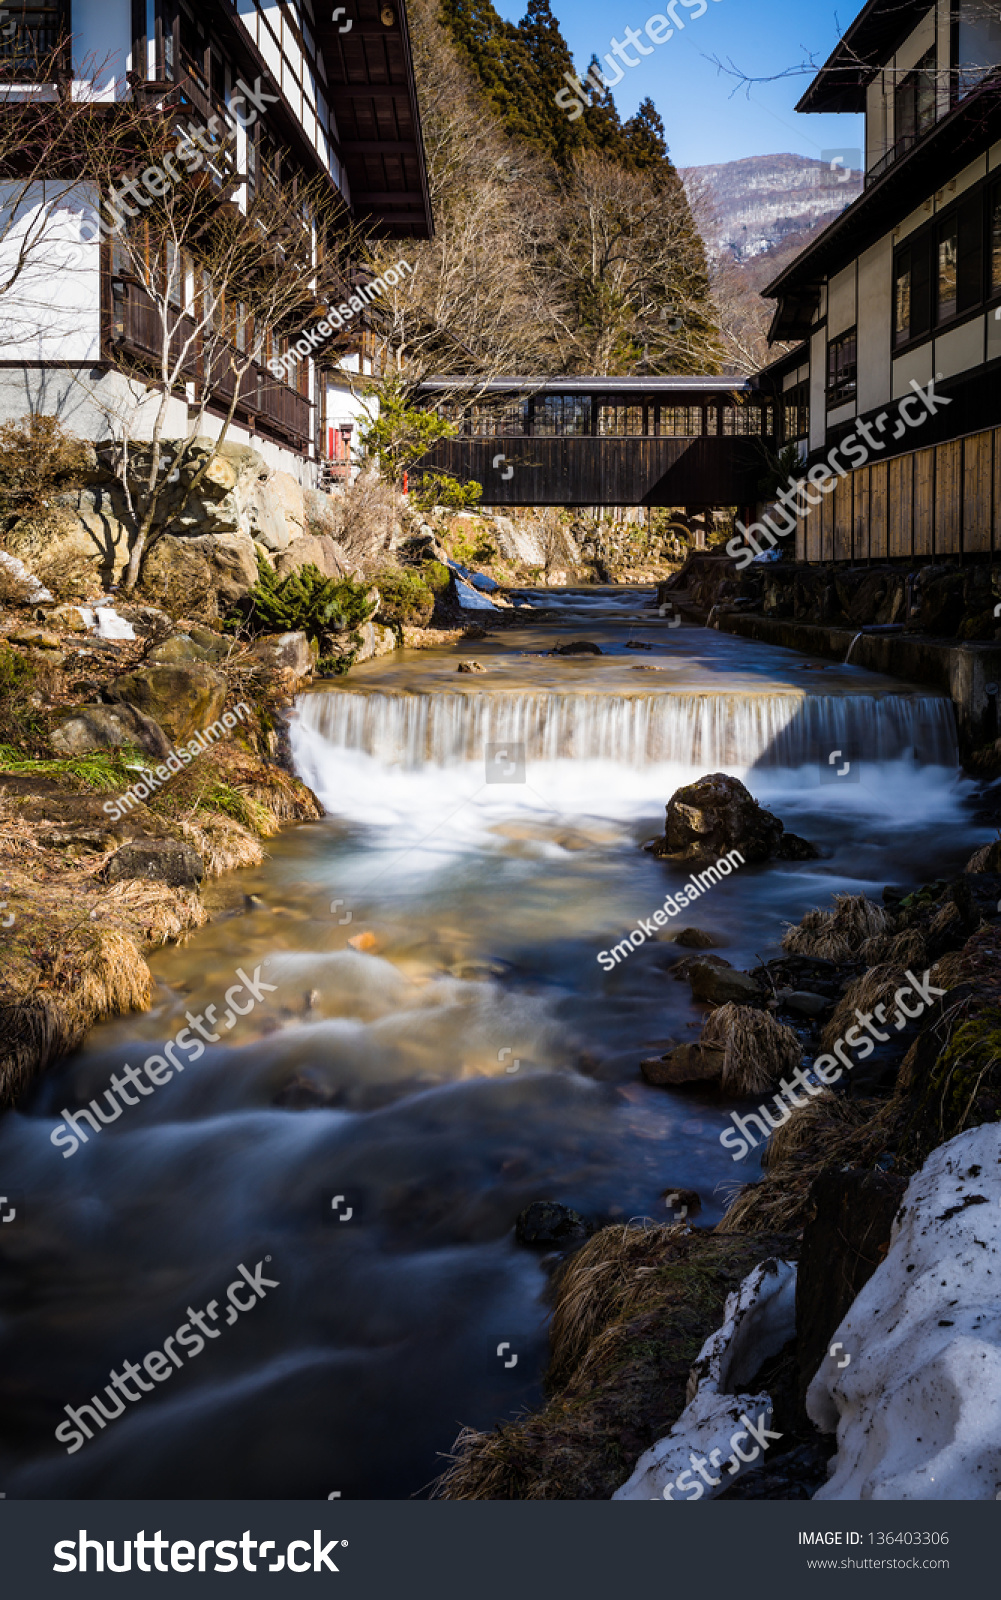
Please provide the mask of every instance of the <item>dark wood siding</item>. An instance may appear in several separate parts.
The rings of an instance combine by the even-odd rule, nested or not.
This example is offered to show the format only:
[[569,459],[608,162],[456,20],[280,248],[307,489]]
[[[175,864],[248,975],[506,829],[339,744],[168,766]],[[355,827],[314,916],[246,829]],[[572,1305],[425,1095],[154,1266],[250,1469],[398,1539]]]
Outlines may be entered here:
[[[766,469],[762,444],[753,439],[725,437],[673,438],[522,437],[444,440],[412,469],[415,480],[425,471],[444,472],[464,482],[472,480],[482,484],[484,505],[688,505],[725,506],[750,504],[759,498],[758,485]],[[512,477],[502,476],[513,467]]]

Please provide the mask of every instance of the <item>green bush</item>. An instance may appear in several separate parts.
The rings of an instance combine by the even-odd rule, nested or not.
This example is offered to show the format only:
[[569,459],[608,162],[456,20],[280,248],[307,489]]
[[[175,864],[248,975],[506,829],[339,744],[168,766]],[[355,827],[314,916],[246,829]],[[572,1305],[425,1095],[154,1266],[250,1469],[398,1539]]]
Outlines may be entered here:
[[401,627],[405,625],[424,627],[430,622],[434,606],[434,593],[422,575],[412,571],[386,571],[377,575],[373,581],[381,596],[379,620],[390,626]]
[[425,562],[421,569],[421,576],[428,587],[436,594],[441,593],[448,589],[451,579],[451,573],[446,565],[436,560],[432,559]]
[[342,632],[359,626],[370,618],[375,608],[364,585],[325,577],[315,565],[307,565],[281,580],[258,552],[258,580],[248,597],[245,624],[254,632],[304,632],[313,640],[325,632]]
[[481,501],[483,493],[482,486],[474,480],[463,485],[446,473],[429,472],[424,474],[420,483],[411,494],[411,501],[418,509],[427,511],[436,506],[443,506],[455,510],[472,509]]

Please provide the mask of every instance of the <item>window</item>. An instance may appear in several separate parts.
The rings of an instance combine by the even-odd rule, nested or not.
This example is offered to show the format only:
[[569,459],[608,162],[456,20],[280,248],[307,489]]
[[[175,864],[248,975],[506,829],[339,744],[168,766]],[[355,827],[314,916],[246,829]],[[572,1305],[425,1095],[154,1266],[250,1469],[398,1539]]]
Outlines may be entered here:
[[894,145],[912,143],[934,125],[936,114],[936,52],[933,46],[897,86],[894,98]]
[[755,404],[737,404],[722,407],[722,434],[727,437],[740,437],[759,436],[766,431],[767,409]]
[[644,410],[643,405],[609,404],[599,406],[598,431],[600,436],[641,436],[645,433]]
[[897,253],[894,268],[894,327],[893,342],[895,348],[929,334],[932,322],[932,259],[933,235],[929,232]]
[[809,381],[804,380],[784,392],[783,405],[784,438],[786,442],[807,438],[809,431]]
[[957,269],[958,247],[956,220],[955,215],[951,221],[938,229],[937,252],[937,290],[936,309],[937,321],[941,323],[955,316],[957,307]]
[[36,78],[41,65],[50,55],[67,31],[64,9],[58,0],[53,3],[37,5],[18,4],[10,5],[3,12],[4,29],[0,33],[0,67],[11,69],[24,79]]
[[519,435],[525,432],[525,417],[527,401],[507,406],[474,406],[462,424],[461,431],[473,436],[484,437],[500,437],[514,434]]
[[984,0],[953,0],[953,19],[952,51],[955,68],[952,96],[954,104],[974,90],[991,70],[1001,62],[1001,23],[996,6],[989,4]]
[[828,343],[827,396],[828,406],[835,406],[855,397],[857,382],[857,354],[856,329],[852,328]]
[[702,433],[702,410],[700,406],[662,406],[658,407],[658,435],[666,437],[699,437]]
[[534,403],[534,434],[538,436],[578,436],[591,434],[591,397],[565,396],[546,396],[537,398]]

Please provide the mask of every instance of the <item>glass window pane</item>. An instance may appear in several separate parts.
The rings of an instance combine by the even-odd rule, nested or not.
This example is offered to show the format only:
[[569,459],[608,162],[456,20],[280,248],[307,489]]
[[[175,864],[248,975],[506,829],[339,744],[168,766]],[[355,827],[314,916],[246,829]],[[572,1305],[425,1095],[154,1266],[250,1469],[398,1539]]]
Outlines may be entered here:
[[894,323],[894,343],[899,344],[904,342],[910,337],[911,317],[911,258],[908,250],[898,259],[895,282],[894,295],[895,318]]
[[942,322],[956,315],[957,272],[957,236],[955,220],[939,235],[938,252],[938,321]]

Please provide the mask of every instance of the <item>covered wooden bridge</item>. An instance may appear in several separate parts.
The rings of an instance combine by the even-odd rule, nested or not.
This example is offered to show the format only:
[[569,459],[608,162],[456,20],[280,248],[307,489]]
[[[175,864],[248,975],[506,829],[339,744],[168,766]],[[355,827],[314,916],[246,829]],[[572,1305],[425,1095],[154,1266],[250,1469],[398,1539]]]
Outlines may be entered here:
[[761,497],[759,484],[784,433],[778,398],[751,380],[700,376],[483,379],[439,376],[422,384],[420,401],[457,425],[458,436],[441,442],[418,463],[411,480],[431,471],[483,485],[483,504],[495,506],[684,506],[695,509],[717,506],[750,506]]

